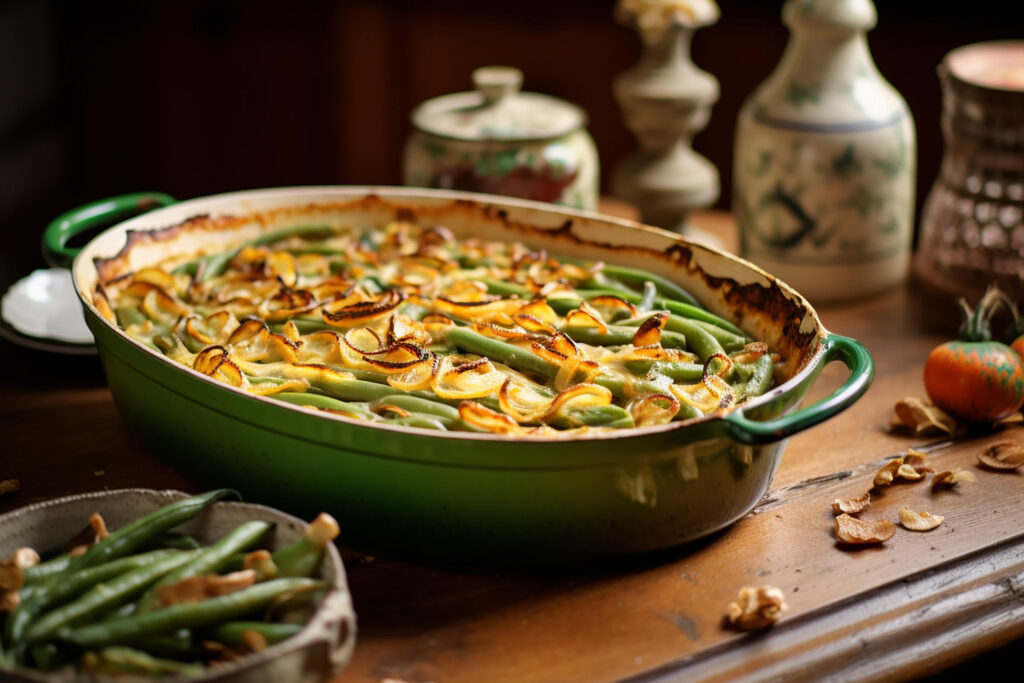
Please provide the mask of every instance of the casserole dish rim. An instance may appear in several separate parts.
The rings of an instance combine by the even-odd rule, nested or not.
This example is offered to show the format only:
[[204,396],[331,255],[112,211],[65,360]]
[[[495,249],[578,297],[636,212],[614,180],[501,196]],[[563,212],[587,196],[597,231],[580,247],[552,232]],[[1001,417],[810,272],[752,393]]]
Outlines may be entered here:
[[[824,342],[830,335],[815,310],[805,298],[782,281],[750,262],[716,247],[687,239],[681,235],[633,221],[594,212],[510,197],[476,193],[395,186],[314,186],[260,188],[214,194],[185,200],[119,221],[97,234],[79,251],[71,266],[75,289],[84,307],[97,323],[107,325],[122,339],[170,367],[238,395],[299,414],[325,418],[344,424],[402,434],[470,442],[543,443],[593,442],[643,437],[703,425],[725,423],[730,415],[755,409],[789,392],[822,368],[827,349]],[[399,203],[403,201],[467,202],[477,207],[492,207],[499,210],[509,207],[568,218],[581,218],[632,231],[649,234],[697,249],[740,266],[765,282],[803,310],[802,328],[810,319],[816,341],[800,368],[781,384],[753,399],[738,405],[730,411],[656,425],[598,432],[591,430],[580,433],[561,433],[551,436],[532,436],[437,430],[372,422],[311,410],[225,384],[150,349],[100,314],[81,282],[87,268],[95,268],[95,258],[110,259],[132,247],[126,236],[128,230],[153,231],[183,223],[188,217],[165,226],[155,225],[153,219],[166,209],[181,210],[190,206],[278,196],[297,209],[323,202],[366,199],[373,197],[385,202]],[[113,254],[95,255],[100,238],[110,239],[117,232],[125,238],[121,250]],[[593,246],[611,248],[592,241]],[[273,430],[273,424],[260,426]],[[187,215],[203,214],[201,210]]]

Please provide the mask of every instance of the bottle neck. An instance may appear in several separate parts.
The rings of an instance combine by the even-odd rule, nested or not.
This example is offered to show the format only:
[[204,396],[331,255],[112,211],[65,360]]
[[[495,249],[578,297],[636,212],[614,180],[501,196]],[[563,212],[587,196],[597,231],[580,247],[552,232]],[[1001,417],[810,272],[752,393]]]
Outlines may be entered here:
[[789,79],[804,82],[828,82],[847,74],[850,78],[878,74],[871,55],[865,33],[861,31],[811,31],[804,29],[797,29],[792,32],[791,37],[779,66],[779,72]]

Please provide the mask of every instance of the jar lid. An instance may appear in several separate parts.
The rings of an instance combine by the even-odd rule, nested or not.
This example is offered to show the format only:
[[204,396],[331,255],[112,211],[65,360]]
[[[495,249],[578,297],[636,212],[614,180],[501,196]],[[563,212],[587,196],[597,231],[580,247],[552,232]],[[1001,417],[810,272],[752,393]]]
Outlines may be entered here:
[[438,136],[470,141],[485,141],[489,140],[512,141],[542,140],[562,136],[584,126],[586,117],[582,109],[561,99],[537,93],[520,92],[523,76],[520,70],[512,67],[490,66],[476,69],[472,75],[475,91],[450,94],[428,100],[417,107],[412,114],[412,124],[421,131]]

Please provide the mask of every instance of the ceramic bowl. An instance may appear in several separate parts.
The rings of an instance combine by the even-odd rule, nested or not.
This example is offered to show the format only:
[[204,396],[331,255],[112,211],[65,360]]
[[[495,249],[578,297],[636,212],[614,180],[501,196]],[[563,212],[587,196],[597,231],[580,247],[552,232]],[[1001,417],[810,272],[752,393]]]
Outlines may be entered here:
[[[188,677],[189,681],[216,681],[220,683],[310,683],[324,680],[341,670],[351,657],[355,641],[355,619],[343,564],[336,548],[329,544],[318,576],[329,584],[329,590],[304,628],[300,633],[257,654],[246,656],[234,662],[213,667],[202,677]],[[84,529],[90,514],[98,511],[112,530],[187,495],[183,492],[142,489],[124,489],[73,495],[34,504],[0,516],[0,557],[6,557],[19,547],[30,546],[44,553],[59,548]],[[290,544],[302,536],[307,524],[295,517],[266,506],[237,502],[219,502],[175,530],[188,533],[204,544],[214,541],[245,521],[256,519],[271,522],[275,525],[265,543],[270,550]],[[92,677],[68,669],[45,673],[18,667],[15,671],[0,671],[0,679],[7,681],[55,682],[85,680],[124,680],[131,677]]]

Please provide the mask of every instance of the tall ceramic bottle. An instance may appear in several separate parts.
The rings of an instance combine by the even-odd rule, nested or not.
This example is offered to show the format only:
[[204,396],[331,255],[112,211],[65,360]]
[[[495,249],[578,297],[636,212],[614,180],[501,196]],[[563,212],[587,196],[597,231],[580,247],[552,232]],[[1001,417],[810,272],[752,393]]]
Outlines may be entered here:
[[780,64],[745,102],[739,117],[735,145],[733,206],[739,228],[742,255],[785,281],[814,302],[839,301],[876,293],[904,281],[908,274],[913,222],[916,161],[916,142],[912,117],[902,97],[878,72],[867,45],[866,32],[876,24],[876,9],[870,0],[787,0],[781,14],[792,35]]

